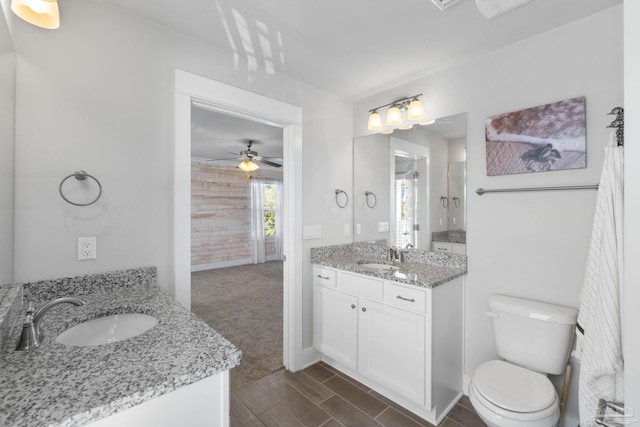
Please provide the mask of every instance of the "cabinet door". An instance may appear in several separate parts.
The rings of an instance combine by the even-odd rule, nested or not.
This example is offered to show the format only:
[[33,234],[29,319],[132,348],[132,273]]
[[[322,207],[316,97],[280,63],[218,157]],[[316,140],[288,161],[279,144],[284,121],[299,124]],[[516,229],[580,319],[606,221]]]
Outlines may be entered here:
[[425,401],[425,344],[426,320],[425,316],[368,300],[362,298],[359,316],[359,327],[358,370],[364,375],[390,390],[420,405],[431,404]]
[[357,318],[358,314],[357,307],[357,297],[331,289],[319,286],[314,286],[314,346],[319,352],[352,369],[356,369],[357,355]]

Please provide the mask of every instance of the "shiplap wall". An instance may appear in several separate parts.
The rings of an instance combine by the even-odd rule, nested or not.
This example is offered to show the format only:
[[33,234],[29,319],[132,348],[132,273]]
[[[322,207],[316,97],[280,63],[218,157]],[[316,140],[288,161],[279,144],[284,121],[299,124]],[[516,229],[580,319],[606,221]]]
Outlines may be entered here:
[[[251,208],[250,183],[246,174],[235,168],[223,168],[215,167],[205,162],[192,161],[191,188],[192,219],[191,226],[191,262],[193,271],[251,263]],[[255,177],[281,179],[282,173],[260,169],[251,174]],[[267,258],[274,254],[274,243],[268,241],[266,247]]]

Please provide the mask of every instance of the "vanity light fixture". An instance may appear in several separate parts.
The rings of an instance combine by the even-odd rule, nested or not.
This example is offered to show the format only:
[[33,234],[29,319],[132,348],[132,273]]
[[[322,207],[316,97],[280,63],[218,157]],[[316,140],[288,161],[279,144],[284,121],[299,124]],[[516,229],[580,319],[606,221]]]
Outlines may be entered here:
[[11,10],[19,17],[29,23],[36,26],[47,29],[55,29],[59,28],[60,24],[59,10],[57,0],[12,0],[11,5]]
[[[380,131],[384,134],[392,133],[394,128],[405,123],[401,129],[410,129],[414,123],[406,123],[407,121],[411,122],[415,122],[424,118],[425,114],[424,106],[419,99],[423,94],[419,94],[412,96],[398,99],[390,103],[369,110],[370,114],[368,121],[368,130]],[[386,125],[392,128],[383,130],[383,122],[379,110],[389,106],[386,116]],[[407,111],[406,120],[403,116],[402,111]]]
[[260,168],[259,167],[252,159],[248,159],[241,162],[237,167],[241,170],[245,172],[252,172]]

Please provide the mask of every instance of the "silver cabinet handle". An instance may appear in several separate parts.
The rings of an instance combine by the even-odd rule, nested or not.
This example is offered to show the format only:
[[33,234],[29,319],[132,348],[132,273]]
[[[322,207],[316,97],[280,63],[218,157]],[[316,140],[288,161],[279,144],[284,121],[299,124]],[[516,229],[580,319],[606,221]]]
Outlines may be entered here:
[[318,278],[325,280],[329,280],[331,278],[327,277],[321,275],[317,275]]
[[415,301],[415,299],[411,298],[412,299],[405,298],[400,295],[396,295],[398,296],[395,298],[402,300],[414,303]]
[[362,307],[362,311],[365,312],[366,312],[367,308],[366,310],[366,307]]
[[351,304],[351,308],[354,309],[355,309],[356,305],[355,304]]

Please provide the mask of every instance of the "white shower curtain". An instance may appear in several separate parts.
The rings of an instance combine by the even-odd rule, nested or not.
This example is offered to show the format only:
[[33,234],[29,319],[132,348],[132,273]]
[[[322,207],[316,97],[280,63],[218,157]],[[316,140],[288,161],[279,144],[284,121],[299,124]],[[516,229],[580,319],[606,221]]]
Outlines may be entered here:
[[264,227],[264,215],[263,188],[264,180],[252,178],[251,181],[251,229],[252,239],[251,243],[252,255],[252,263],[256,264],[266,262]]
[[582,427],[595,426],[595,416],[600,398],[623,403],[623,392],[622,316],[623,242],[623,147],[615,145],[613,132],[605,149],[605,159],[597,197],[593,228],[580,304],[575,355],[580,361],[579,397],[580,423]]

